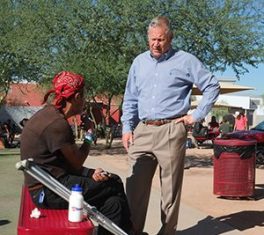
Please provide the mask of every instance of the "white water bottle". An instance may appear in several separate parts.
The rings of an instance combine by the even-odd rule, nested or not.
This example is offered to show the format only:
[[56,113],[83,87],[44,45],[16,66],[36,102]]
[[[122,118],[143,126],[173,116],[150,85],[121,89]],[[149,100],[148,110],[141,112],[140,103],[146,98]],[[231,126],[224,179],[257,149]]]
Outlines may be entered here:
[[82,188],[77,184],[73,186],[71,190],[71,194],[69,200],[68,216],[68,220],[71,222],[81,222],[83,218],[83,201]]

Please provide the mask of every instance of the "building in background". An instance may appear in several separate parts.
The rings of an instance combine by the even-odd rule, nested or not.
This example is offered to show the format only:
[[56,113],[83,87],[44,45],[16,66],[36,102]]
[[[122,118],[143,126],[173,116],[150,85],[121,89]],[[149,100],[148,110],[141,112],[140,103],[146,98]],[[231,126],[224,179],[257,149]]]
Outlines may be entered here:
[[[206,121],[210,120],[212,113],[215,110],[220,109],[225,110],[226,114],[230,114],[235,115],[236,112],[244,112],[247,117],[248,121],[248,124],[249,128],[256,126],[258,123],[264,120],[264,111],[263,98],[259,97],[239,96],[230,94],[228,95],[219,95],[219,97],[213,108],[213,111],[207,116]],[[198,95],[193,97],[192,106],[195,108],[202,98],[203,97]],[[222,121],[223,115],[224,117],[224,112],[223,112],[218,115],[218,121]]]
[[[11,85],[5,100],[4,104],[1,105],[0,110],[0,122],[3,122],[10,118],[21,129],[19,122],[24,118],[30,118],[35,112],[41,108],[44,95],[46,93],[46,89],[36,83],[16,83]],[[237,111],[244,111],[248,118],[249,127],[254,126],[264,119],[264,105],[262,97],[237,96],[232,93],[247,90],[251,90],[255,88],[235,84],[235,80],[231,80],[219,79],[221,89],[220,90],[221,95],[220,95],[213,109],[226,107],[226,112],[233,114]],[[101,96],[97,96],[94,101],[90,102],[90,111],[92,111],[94,118],[97,124],[101,124],[103,121],[107,125],[119,125],[120,123],[122,98],[121,96],[113,97],[110,108],[108,110],[108,102],[107,97]],[[192,93],[192,105],[194,108],[198,104],[202,97],[198,89],[194,86]],[[79,126],[80,118],[76,116],[75,121]],[[210,120],[210,113],[207,119]],[[68,120],[72,124],[73,120]],[[109,110],[109,115],[106,115]]]
[[43,97],[45,93],[45,89],[44,89],[36,83],[15,83],[11,84],[8,92],[0,108],[0,123],[6,122],[9,118],[12,124],[15,124],[17,128],[17,132],[21,132],[22,126],[18,123],[24,118],[29,118],[42,107]]
[[[22,128],[19,123],[23,118],[29,118],[37,111],[42,107],[43,98],[47,90],[41,86],[36,83],[15,83],[11,85],[3,103],[0,108],[0,122],[6,122],[9,118],[12,122],[12,123],[17,125],[20,132]],[[117,125],[120,123],[121,111],[120,109],[122,101],[122,97],[117,96],[112,98],[110,109],[108,109],[108,102],[107,98],[101,95],[96,97],[95,96],[95,100],[90,102],[90,110],[93,114],[95,120],[98,125],[103,122],[107,125]],[[70,125],[80,126],[80,118],[78,114],[76,117],[69,120]],[[106,114],[109,110],[109,115]]]

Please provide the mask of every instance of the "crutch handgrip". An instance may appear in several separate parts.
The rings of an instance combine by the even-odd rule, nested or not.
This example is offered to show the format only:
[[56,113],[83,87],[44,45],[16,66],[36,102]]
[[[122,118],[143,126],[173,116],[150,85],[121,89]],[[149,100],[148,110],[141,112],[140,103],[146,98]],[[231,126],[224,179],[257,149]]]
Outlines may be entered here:
[[30,158],[28,159],[27,159],[17,162],[16,165],[15,164],[17,170],[24,170],[29,168],[30,161],[31,162],[33,162],[33,160],[34,159]]

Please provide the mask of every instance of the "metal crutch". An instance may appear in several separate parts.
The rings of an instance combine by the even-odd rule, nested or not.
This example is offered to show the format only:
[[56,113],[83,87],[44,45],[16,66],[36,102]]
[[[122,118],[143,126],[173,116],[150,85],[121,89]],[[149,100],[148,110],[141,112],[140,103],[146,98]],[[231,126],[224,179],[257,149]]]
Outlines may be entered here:
[[[30,175],[36,179],[44,185],[55,193],[62,197],[64,199],[69,202],[69,198],[71,193],[71,191],[50,175],[33,162],[33,159],[29,159],[18,162],[17,161],[16,167],[18,170],[22,170]],[[91,218],[93,220],[112,233],[116,235],[129,235],[125,232],[119,227],[109,219],[97,210],[96,207],[90,205],[86,202],[84,202],[84,212],[88,214]]]

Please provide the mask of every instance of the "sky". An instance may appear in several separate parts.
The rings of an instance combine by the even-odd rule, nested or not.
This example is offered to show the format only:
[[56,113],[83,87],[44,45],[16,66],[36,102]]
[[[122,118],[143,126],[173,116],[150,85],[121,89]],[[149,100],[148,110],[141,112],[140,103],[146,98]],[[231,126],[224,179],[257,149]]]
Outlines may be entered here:
[[230,69],[227,70],[223,73],[215,73],[215,74],[218,78],[225,79],[236,80],[236,84],[246,86],[254,87],[256,89],[254,90],[233,93],[231,94],[234,95],[238,95],[255,96],[259,96],[264,95],[264,64],[260,64],[257,68],[252,67],[248,67],[246,68],[250,71],[240,76],[240,80],[237,79],[234,72]]

